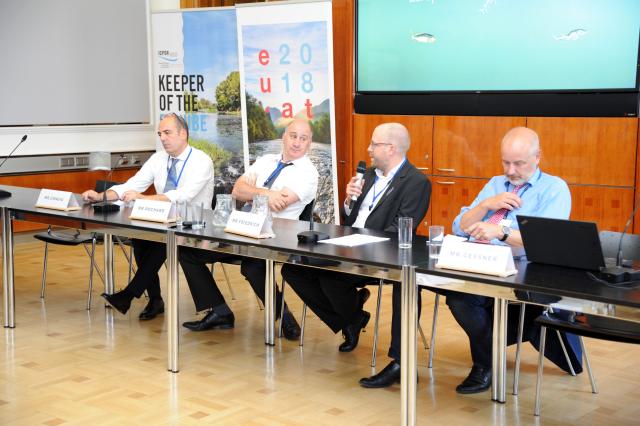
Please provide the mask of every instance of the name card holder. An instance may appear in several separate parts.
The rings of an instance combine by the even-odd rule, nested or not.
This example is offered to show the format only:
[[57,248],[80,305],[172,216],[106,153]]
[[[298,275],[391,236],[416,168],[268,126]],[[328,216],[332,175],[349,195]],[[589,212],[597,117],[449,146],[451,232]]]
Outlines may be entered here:
[[260,239],[276,237],[272,230],[271,221],[264,215],[253,214],[253,213],[234,210],[231,214],[224,230],[226,232],[250,237]]
[[67,211],[79,210],[82,208],[78,200],[72,192],[54,190],[46,189],[42,189],[36,202],[35,207],[58,210]]
[[166,223],[175,222],[175,215],[172,208],[172,202],[164,201],[141,199],[136,199],[129,219]]
[[466,241],[460,241],[459,237],[449,235],[445,237],[438,261],[435,266],[440,268],[464,271],[503,277],[506,277],[517,273],[513,260],[511,248],[507,246],[475,243]]

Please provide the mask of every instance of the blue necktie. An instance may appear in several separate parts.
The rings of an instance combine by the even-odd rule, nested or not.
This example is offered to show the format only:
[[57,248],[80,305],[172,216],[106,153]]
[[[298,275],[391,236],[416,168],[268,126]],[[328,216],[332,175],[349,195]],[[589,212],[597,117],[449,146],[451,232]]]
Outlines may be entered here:
[[163,193],[173,190],[177,189],[176,185],[177,179],[176,169],[176,165],[179,160],[176,158],[172,158],[170,167],[168,172],[166,181]]
[[[270,189],[277,178],[281,172],[284,168],[293,164],[294,163],[284,163],[281,161],[279,161],[276,167],[269,177],[264,181],[263,186],[265,188]],[[250,201],[248,201],[241,210],[247,212],[251,211],[252,205]]]
[[284,163],[281,161],[279,161],[275,169],[272,173],[265,181],[263,184],[264,189],[265,188],[270,189],[273,184],[283,169],[288,166],[292,165],[292,163]]

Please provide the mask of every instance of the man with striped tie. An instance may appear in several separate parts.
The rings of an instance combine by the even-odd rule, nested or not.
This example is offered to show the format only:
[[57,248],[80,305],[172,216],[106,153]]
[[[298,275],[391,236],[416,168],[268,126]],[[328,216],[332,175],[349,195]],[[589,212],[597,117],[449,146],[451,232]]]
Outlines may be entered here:
[[[507,245],[517,250],[522,248],[523,244],[516,219],[517,215],[524,215],[568,219],[571,211],[571,195],[567,185],[561,178],[544,173],[539,168],[541,153],[538,135],[533,130],[523,127],[517,127],[507,132],[502,141],[501,152],[504,175],[492,177],[469,207],[463,207],[453,223],[453,233],[484,243]],[[473,366],[468,376],[455,390],[459,393],[465,394],[481,392],[491,387],[492,334],[493,326],[493,299],[469,294],[448,292],[447,303],[454,317],[469,337]],[[575,336],[565,335],[568,352],[577,373],[581,371],[581,353]],[[554,350],[546,352],[548,357],[565,370],[569,369],[566,359],[561,355],[559,341],[554,340]],[[527,319],[523,339],[537,345],[538,331]],[[518,315],[514,315],[519,306],[509,312],[510,342],[514,338]],[[540,311],[538,307],[527,308],[527,318],[535,318],[534,311]]]
[[[123,184],[112,186],[106,193],[106,199],[129,202],[139,199],[149,199],[173,202],[177,200],[200,203],[210,207],[213,194],[214,178],[213,162],[207,154],[188,145],[189,130],[186,121],[174,112],[163,117],[158,126],[158,134],[164,150],[154,153],[135,175]],[[124,315],[129,309],[133,298],[140,298],[146,289],[150,300],[138,317],[142,320],[149,320],[164,312],[164,304],[161,296],[158,271],[166,259],[166,248],[164,243],[133,239],[134,256],[138,267],[135,275],[126,288],[113,294],[101,294],[109,304]],[[103,194],[89,189],[82,194],[84,201],[103,201]],[[156,194],[150,196],[142,193],[153,184]]]

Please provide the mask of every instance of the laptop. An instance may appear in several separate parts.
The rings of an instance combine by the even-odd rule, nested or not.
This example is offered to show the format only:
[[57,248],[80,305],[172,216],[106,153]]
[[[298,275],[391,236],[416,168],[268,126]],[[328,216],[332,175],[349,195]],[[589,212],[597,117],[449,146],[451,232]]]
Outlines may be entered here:
[[605,261],[596,224],[591,222],[586,222],[518,215],[517,219],[527,258],[531,262],[555,265],[595,271],[599,271],[601,267],[605,267]]

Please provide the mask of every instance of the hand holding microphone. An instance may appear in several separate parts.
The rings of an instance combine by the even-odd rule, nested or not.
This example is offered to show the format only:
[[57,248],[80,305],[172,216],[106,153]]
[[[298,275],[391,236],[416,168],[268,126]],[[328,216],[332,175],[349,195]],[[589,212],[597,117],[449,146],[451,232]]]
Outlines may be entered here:
[[366,170],[366,165],[365,161],[359,161],[356,171],[356,176],[352,178],[348,185],[346,191],[347,195],[351,200],[349,204],[349,209],[352,210],[354,209],[357,198],[361,195],[363,184],[363,177]]

